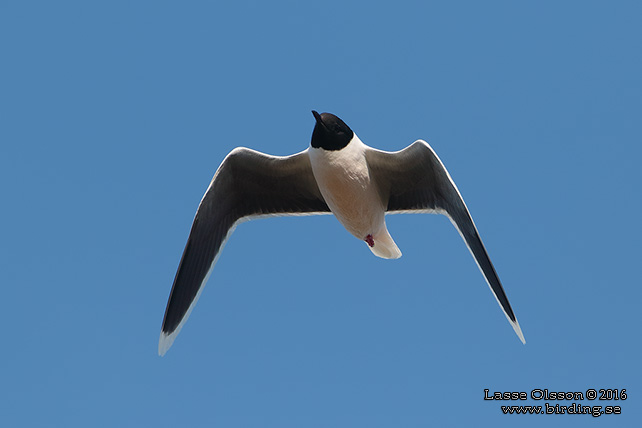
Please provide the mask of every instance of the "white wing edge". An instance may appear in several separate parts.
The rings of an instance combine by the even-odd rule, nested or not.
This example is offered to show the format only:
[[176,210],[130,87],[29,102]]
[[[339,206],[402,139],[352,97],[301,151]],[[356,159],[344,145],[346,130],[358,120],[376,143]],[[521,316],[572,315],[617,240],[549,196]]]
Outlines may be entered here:
[[308,212],[304,213],[270,214],[259,214],[245,217],[237,221],[231,226],[222,242],[220,247],[210,268],[199,288],[195,297],[184,316],[177,327],[172,333],[168,334],[161,331],[159,340],[158,353],[161,357],[165,355],[174,342],[191,313],[200,297],[203,290],[229,238],[239,224],[256,219],[261,218],[273,217],[294,216],[328,215],[332,212]]
[[[472,256],[481,273],[488,285],[499,306],[522,343],[525,344],[525,339],[523,333],[515,315],[515,321],[513,322],[508,315],[501,304],[490,283],[468,243],[456,223],[446,211],[442,209],[421,209],[419,210],[401,210],[388,212],[389,214],[406,213],[420,213],[441,214],[446,216],[457,230]],[[459,190],[453,180],[448,171],[439,157],[429,144],[423,140],[417,140],[414,144],[418,142],[425,144],[430,150],[440,164],[448,179],[458,195],[467,211],[470,212]],[[471,215],[470,217],[471,221],[476,230],[477,229]]]

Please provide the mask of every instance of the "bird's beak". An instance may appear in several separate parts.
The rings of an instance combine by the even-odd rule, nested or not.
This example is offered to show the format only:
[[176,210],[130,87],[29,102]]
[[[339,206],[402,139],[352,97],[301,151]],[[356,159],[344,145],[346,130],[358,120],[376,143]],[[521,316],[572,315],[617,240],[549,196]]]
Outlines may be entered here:
[[312,114],[313,114],[318,124],[323,125],[323,121],[320,114],[317,111],[313,110],[312,109]]

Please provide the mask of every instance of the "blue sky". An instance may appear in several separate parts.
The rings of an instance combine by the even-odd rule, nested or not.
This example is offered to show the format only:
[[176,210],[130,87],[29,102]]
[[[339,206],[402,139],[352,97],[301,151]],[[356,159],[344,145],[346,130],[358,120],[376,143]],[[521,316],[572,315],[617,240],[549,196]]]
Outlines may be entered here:
[[[556,426],[631,426],[641,418],[640,259],[642,68],[639,2],[239,2],[224,7],[211,2],[5,2],[0,5],[0,184],[4,202],[0,211],[3,345],[0,354],[0,417],[3,426],[122,427],[156,426],[293,427]],[[388,217],[388,228],[404,255],[397,262],[378,259],[331,216],[268,219],[242,224],[230,239],[192,316],[165,358],[157,355],[158,336],[167,298],[197,205],[220,161],[233,147],[244,146],[272,154],[287,155],[307,148],[314,123],[310,110],[335,112],[370,146],[396,151],[421,138],[427,140],[445,163],[469,207],[525,334],[526,346],[516,338],[459,235],[444,216],[402,215]],[[484,391],[628,389],[627,401],[582,401],[583,405],[621,405],[621,415],[502,415],[499,402],[483,401]],[[507,404],[572,404],[557,399]]]

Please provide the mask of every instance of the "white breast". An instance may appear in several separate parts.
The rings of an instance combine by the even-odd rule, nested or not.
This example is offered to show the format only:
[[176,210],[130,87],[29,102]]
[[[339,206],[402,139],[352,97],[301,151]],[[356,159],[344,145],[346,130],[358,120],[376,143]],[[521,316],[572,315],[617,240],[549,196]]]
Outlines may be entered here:
[[371,179],[365,157],[366,147],[355,134],[350,143],[341,150],[333,151],[310,147],[309,152],[312,169],[320,191],[333,213],[349,232],[362,241],[369,234],[375,235],[384,225],[385,210],[378,193]]

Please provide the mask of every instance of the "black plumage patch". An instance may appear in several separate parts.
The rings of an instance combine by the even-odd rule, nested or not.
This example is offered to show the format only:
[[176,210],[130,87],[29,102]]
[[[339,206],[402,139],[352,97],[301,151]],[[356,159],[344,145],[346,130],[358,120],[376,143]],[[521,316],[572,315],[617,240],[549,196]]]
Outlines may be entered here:
[[338,117],[330,113],[324,113],[320,114],[313,110],[312,112],[317,122],[314,128],[310,145],[314,148],[321,148],[325,150],[334,151],[339,150],[347,146],[352,139],[354,135],[353,131]]

